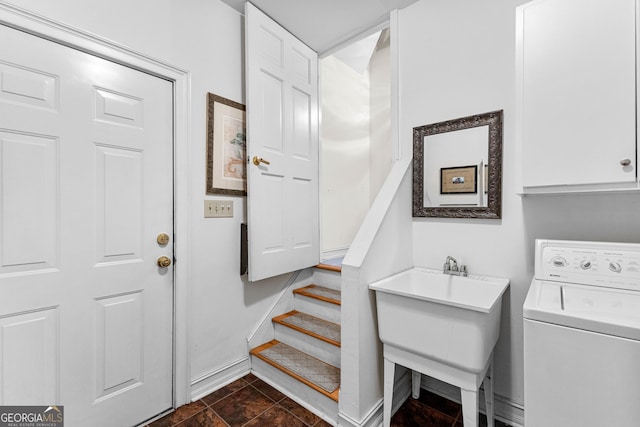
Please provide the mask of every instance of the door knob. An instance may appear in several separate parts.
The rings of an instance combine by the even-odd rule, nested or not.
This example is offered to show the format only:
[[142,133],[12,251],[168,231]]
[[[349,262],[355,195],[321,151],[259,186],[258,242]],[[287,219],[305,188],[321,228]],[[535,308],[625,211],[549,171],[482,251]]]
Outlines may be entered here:
[[171,264],[171,259],[165,256],[162,256],[157,259],[157,265],[162,268],[166,268],[170,266]]
[[258,166],[262,163],[263,163],[269,166],[270,162],[258,156],[254,156],[252,160],[253,164],[257,166]]
[[629,166],[631,164],[631,160],[629,158],[625,158],[625,159],[620,160],[620,164],[623,166]]

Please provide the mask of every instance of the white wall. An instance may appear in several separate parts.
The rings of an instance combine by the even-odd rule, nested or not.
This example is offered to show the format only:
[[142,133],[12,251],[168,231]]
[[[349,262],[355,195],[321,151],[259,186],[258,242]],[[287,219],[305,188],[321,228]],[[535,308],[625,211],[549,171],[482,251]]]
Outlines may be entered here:
[[246,340],[252,330],[273,303],[279,291],[286,285],[287,277],[279,277],[252,285],[239,275],[239,256],[240,250],[239,229],[246,216],[245,198],[230,197],[234,202],[234,219],[203,219],[203,200],[219,197],[205,195],[206,93],[210,92],[244,104],[243,81],[243,17],[237,12],[217,0],[114,0],[107,2],[99,0],[69,0],[53,2],[49,0],[12,0],[14,5],[114,41],[139,52],[189,71],[191,78],[191,118],[189,155],[190,173],[187,178],[189,182],[189,235],[176,237],[188,239],[190,260],[188,276],[190,325],[189,334],[191,353],[191,380],[203,379],[238,361],[246,360],[248,354]]
[[351,243],[369,208],[369,152],[370,148],[369,127],[369,84],[367,79],[333,55],[320,60],[321,92],[321,163],[322,249],[323,253],[345,250]]
[[447,255],[452,255],[468,267],[471,274],[491,275],[511,278],[511,287],[503,307],[502,331],[496,354],[496,393],[523,404],[523,352],[522,307],[533,273],[533,250],[535,238],[640,242],[638,219],[640,200],[636,195],[541,196],[522,198],[516,194],[515,179],[519,166],[515,164],[514,129],[515,105],[515,7],[525,1],[479,0],[423,0],[399,12],[400,42],[401,124],[403,152],[411,152],[411,129],[416,126],[504,108],[503,207],[501,220],[413,219],[414,265],[440,269]]
[[374,201],[388,175],[392,165],[393,149],[391,135],[391,54],[389,29],[385,29],[380,33],[380,37],[370,60],[368,69],[369,77],[369,101],[370,121],[369,125],[370,141],[369,163],[370,173],[370,204]]

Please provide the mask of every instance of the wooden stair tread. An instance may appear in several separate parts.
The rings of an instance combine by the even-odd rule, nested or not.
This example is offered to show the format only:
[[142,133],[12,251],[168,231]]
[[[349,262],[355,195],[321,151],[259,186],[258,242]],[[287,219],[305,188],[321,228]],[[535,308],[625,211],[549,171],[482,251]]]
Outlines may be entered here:
[[331,271],[341,273],[341,267],[340,265],[336,265],[321,263],[315,266],[315,268]]
[[338,401],[340,378],[340,369],[328,364],[305,353],[276,340],[273,340],[251,350],[251,354],[294,378],[333,400]]
[[340,291],[316,285],[312,284],[305,287],[299,288],[294,290],[293,293],[320,300],[333,304],[337,305],[341,305],[341,295]]
[[303,333],[338,347],[341,347],[340,336],[341,328],[339,324],[335,323],[304,313],[294,310],[271,319],[275,322]]

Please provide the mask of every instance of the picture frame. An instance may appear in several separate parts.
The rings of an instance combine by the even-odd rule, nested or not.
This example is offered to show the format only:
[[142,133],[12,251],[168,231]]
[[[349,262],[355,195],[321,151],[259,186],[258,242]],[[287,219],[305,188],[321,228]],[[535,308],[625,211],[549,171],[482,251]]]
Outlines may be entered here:
[[207,93],[207,136],[206,194],[217,194],[243,196],[247,196],[246,171],[247,167],[246,154],[246,109],[244,105],[211,93]]
[[483,179],[484,187],[484,193],[487,194],[488,194],[488,186],[489,176],[488,165],[484,165],[484,175]]
[[[502,219],[503,131],[503,109],[488,112],[419,126],[413,128],[413,141],[412,216],[420,218],[469,218]],[[459,204],[447,206],[432,205],[425,197],[425,189],[430,180],[439,181],[440,167],[456,164],[467,164],[474,161],[462,160],[462,162],[450,161],[439,163],[431,169],[425,169],[425,151],[426,139],[431,136],[446,133],[452,133],[484,126],[488,126],[488,138],[477,138],[477,143],[487,150],[486,164],[488,176],[485,180],[487,189],[486,198],[486,206],[460,206]],[[436,182],[433,192],[438,193],[440,183]],[[456,142],[453,141],[451,152],[456,153]],[[449,199],[458,199],[456,196]]]
[[470,165],[468,166],[464,166],[441,168],[440,171],[440,194],[477,194],[477,165]]

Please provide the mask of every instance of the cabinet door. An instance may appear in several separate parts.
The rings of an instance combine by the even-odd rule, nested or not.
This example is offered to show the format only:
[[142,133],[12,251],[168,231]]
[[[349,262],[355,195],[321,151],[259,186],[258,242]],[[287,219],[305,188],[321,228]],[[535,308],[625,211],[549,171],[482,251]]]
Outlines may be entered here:
[[[518,130],[523,160],[523,187],[529,187],[598,184],[617,184],[636,181],[636,0],[541,0],[525,4],[518,9],[517,68],[519,123]],[[630,159],[630,165],[622,165],[624,159]]]

